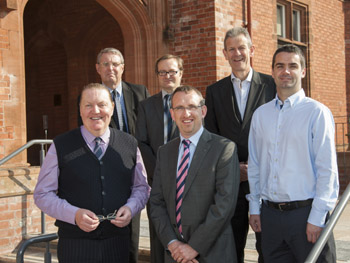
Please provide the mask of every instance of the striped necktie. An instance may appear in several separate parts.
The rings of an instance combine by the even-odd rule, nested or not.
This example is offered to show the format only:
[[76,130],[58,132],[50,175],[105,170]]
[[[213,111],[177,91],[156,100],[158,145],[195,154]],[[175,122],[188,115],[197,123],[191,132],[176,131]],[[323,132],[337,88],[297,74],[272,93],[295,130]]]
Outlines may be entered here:
[[124,129],[123,114],[120,100],[120,96],[119,92],[114,89],[112,92],[112,98],[115,103],[115,107],[117,116],[117,122],[119,130],[124,131]]
[[176,220],[179,231],[182,235],[181,213],[181,210],[182,200],[185,184],[185,182],[189,167],[190,151],[190,145],[191,141],[189,140],[183,140],[182,142],[184,147],[184,151],[178,168],[176,182]]
[[95,146],[93,152],[94,150],[94,153],[99,160],[101,159],[103,151],[102,150],[101,144],[102,140],[100,137],[96,137],[95,140]]

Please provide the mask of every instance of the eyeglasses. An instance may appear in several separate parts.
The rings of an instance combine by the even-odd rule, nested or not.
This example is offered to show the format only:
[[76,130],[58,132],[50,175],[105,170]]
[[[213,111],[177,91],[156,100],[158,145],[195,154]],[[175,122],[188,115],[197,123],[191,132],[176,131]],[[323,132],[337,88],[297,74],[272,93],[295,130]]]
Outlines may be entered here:
[[101,222],[105,220],[112,220],[116,218],[116,214],[118,210],[113,211],[115,212],[109,214],[106,216],[101,215],[97,215],[99,222]]
[[111,66],[114,68],[116,68],[120,65],[124,63],[110,62],[99,62],[101,63],[97,63],[99,64],[106,68],[109,68]]
[[179,72],[177,71],[158,71],[158,75],[161,76],[167,76],[165,75],[169,74],[169,76],[173,76],[177,74]]
[[194,106],[196,105],[191,105],[187,107],[180,106],[172,108],[175,112],[179,113],[183,113],[186,109],[187,110],[191,112],[195,112],[197,109],[202,107],[204,105]]

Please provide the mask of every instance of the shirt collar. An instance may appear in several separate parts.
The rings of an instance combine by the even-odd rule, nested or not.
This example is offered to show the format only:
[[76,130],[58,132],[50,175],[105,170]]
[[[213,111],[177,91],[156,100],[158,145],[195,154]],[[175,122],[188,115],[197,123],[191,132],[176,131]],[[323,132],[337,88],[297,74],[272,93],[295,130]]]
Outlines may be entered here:
[[[253,70],[251,67],[250,70],[246,79],[241,82],[245,81],[250,82],[251,82],[253,74]],[[234,81],[234,79],[238,78],[234,75],[233,71],[231,74],[231,81]]]
[[162,89],[161,91],[162,93],[162,97],[164,100],[165,95],[170,95],[173,93],[169,93]]
[[[116,90],[120,95],[121,97],[122,95],[122,83],[120,82],[116,89]],[[107,88],[108,88],[108,89],[111,93],[112,91],[113,90],[104,84],[103,85]]]
[[[94,144],[94,141],[96,137],[87,130],[83,124],[80,128],[82,135],[86,142],[91,145]],[[109,142],[110,132],[110,131],[109,126],[103,135],[99,136],[102,140],[103,143],[107,144]]]
[[[193,144],[196,147],[200,138],[202,134],[204,129],[203,130],[203,126],[201,126],[199,130],[193,135],[189,138],[188,139],[184,138],[180,133],[180,137],[182,143],[183,140],[190,140],[192,145]],[[180,147],[181,145],[181,144],[180,142]]]
[[276,94],[276,99],[275,97],[276,102],[276,106],[278,106],[280,107],[281,105],[288,104],[291,106],[289,107],[293,107],[302,101],[305,97],[305,93],[303,89],[301,87],[301,89],[289,97],[282,103],[282,101],[278,98],[278,94]]

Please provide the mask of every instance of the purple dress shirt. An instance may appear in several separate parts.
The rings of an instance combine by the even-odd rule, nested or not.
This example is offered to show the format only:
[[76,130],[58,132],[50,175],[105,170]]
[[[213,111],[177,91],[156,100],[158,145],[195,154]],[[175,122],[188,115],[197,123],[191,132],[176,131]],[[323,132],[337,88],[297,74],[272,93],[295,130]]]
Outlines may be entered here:
[[[40,171],[38,181],[34,191],[34,197],[35,203],[43,212],[56,219],[75,225],[75,214],[81,208],[69,204],[66,200],[62,199],[57,196],[59,172],[57,155],[55,146],[53,143],[49,149]],[[150,192],[150,188],[147,182],[147,177],[141,154],[137,147],[137,156],[135,168],[132,178],[131,194],[125,205],[129,207],[133,216],[142,210],[145,206],[148,200]],[[89,147],[93,151],[95,144],[94,140],[95,136],[88,132],[84,126],[80,127],[83,138]],[[101,137],[102,141],[101,146],[103,151],[102,156],[103,156],[109,144],[110,132],[109,127]]]

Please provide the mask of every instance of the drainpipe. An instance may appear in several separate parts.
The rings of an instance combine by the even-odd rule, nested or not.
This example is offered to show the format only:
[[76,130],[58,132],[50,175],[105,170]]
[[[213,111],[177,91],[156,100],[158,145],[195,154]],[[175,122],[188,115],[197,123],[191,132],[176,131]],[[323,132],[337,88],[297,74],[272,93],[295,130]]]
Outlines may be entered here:
[[[252,22],[251,9],[251,0],[247,0],[247,22],[246,27],[248,31],[251,38],[252,39],[253,39],[252,32],[252,24],[251,20]],[[253,58],[250,59],[251,67],[253,67]]]

